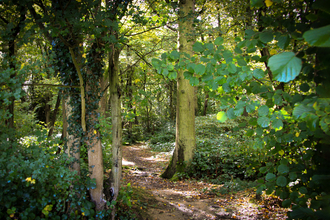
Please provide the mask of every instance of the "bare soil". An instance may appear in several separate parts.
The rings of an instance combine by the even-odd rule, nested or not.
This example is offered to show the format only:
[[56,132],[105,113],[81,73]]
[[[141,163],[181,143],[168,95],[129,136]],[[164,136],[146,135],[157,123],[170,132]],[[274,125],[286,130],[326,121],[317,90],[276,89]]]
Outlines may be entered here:
[[172,154],[162,152],[162,153],[151,151],[145,144],[138,144],[133,146],[123,146],[123,184],[131,183],[136,196],[133,199],[133,209],[139,210],[140,215],[140,219],[151,220],[169,220],[180,219],[184,220],[193,219],[199,220],[210,219],[285,219],[287,210],[280,208],[278,204],[279,200],[272,198],[267,198],[260,201],[255,201],[255,193],[253,189],[239,192],[229,195],[223,195],[210,193],[210,189],[220,188],[221,186],[200,181],[192,180],[184,180],[175,182],[160,178],[160,174],[164,171]]

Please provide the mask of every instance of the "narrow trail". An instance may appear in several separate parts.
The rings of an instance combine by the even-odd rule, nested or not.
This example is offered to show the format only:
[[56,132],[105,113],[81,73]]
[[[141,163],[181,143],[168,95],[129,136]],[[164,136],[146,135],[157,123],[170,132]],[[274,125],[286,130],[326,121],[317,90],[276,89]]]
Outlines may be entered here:
[[131,183],[134,190],[140,190],[145,199],[143,207],[134,207],[143,210],[145,214],[143,219],[150,220],[172,220],[176,219],[180,220],[197,219],[195,220],[214,219],[285,219],[285,210],[280,208],[275,204],[257,204],[252,202],[255,194],[253,190],[249,190],[229,195],[218,195],[214,193],[210,193],[210,189],[216,189],[222,186],[199,181],[187,180],[173,182],[159,177],[159,176],[165,169],[170,159],[171,155],[167,153],[152,152],[145,144],[139,144],[131,146],[123,146],[123,184]]

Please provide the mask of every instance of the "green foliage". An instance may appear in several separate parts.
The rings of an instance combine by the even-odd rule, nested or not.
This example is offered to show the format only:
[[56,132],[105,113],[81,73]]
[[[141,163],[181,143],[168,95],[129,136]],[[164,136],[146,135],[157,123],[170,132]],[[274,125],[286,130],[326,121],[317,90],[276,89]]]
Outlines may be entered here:
[[87,189],[91,187],[95,187],[95,183],[89,182],[83,183],[74,172],[69,169],[70,159],[64,154],[56,154],[60,140],[47,140],[47,135],[45,131],[41,131],[32,136],[9,143],[2,135],[1,140],[1,155],[0,164],[1,168],[0,179],[1,188],[0,203],[0,218],[16,217],[22,219],[37,219],[43,216],[52,219],[67,219],[78,218],[84,210],[88,210],[93,217],[93,210],[94,204],[88,201]]
[[265,149],[258,147],[258,144],[251,138],[244,136],[244,130],[243,126],[248,122],[249,118],[241,117],[235,120],[228,121],[225,123],[219,123],[215,114],[203,117],[196,117],[197,148],[191,166],[189,167],[188,176],[195,178],[203,178],[215,183],[224,183],[233,179],[255,179],[260,175],[258,170],[270,157]]
[[153,151],[164,152],[168,152],[173,150],[174,149],[175,137],[175,128],[173,123],[169,122],[166,123],[151,137],[149,142],[149,146]]
[[[260,162],[255,167],[265,176],[259,188],[258,193],[264,190],[269,194],[273,192],[282,199],[285,206],[292,205],[292,211],[287,214],[290,219],[330,219],[330,192],[326,180],[329,180],[329,160],[330,151],[329,144],[330,137],[329,128],[329,89],[330,82],[329,73],[330,69],[329,62],[330,52],[329,45],[329,25],[330,17],[328,4],[323,1],[292,1],[289,8],[285,2],[275,1],[251,0],[251,4],[257,23],[254,28],[245,30],[244,39],[234,46],[235,50],[230,50],[226,43],[219,40],[207,43],[195,42],[193,49],[197,54],[193,57],[182,58],[176,65],[186,71],[184,76],[193,85],[205,84],[217,92],[223,109],[228,108],[226,113],[227,119],[234,119],[242,115],[245,109],[253,117],[248,122],[250,129],[246,134],[254,140],[254,146],[259,144],[269,156],[266,160],[258,159],[254,160],[266,162],[264,168]],[[201,149],[207,149],[207,153],[199,152],[198,148],[193,162],[196,169],[190,173],[199,176],[214,175],[224,169],[231,175],[229,165],[236,162],[231,152],[224,152],[222,148],[211,149],[216,139],[205,142]],[[165,55],[155,68],[161,73],[169,62]],[[230,164],[211,158],[218,154],[222,158],[231,160]],[[250,149],[244,145],[238,144],[237,148]],[[206,66],[209,71],[204,71],[201,65]],[[218,119],[225,119],[221,112]],[[301,8],[307,9],[302,13]],[[234,99],[240,97],[239,101]],[[224,131],[218,133],[223,135]]]

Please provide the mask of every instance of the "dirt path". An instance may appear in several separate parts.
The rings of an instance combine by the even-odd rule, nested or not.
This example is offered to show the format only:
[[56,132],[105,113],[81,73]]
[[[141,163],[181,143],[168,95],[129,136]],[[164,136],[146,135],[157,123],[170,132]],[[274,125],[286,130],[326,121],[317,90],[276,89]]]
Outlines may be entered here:
[[146,145],[140,144],[132,146],[123,146],[123,165],[124,169],[123,180],[123,184],[131,183],[135,191],[139,192],[144,198],[142,202],[143,206],[133,208],[139,208],[144,211],[144,215],[143,219],[154,220],[194,219],[198,220],[209,219],[285,219],[285,210],[278,208],[276,204],[256,204],[252,202],[255,193],[251,190],[245,191],[230,195],[218,195],[210,193],[209,189],[222,187],[221,186],[207,183],[188,180],[173,182],[160,178],[159,175],[164,171],[171,156],[170,154],[154,152],[150,151]]

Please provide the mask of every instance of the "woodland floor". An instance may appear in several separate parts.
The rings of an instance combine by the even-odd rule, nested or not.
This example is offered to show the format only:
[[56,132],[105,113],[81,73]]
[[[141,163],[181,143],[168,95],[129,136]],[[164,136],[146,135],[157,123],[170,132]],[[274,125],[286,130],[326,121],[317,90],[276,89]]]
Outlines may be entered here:
[[155,152],[151,151],[146,145],[139,144],[137,145],[123,147],[123,184],[131,183],[133,190],[133,206],[132,208],[139,211],[140,219],[151,220],[172,220],[176,219],[180,220],[197,219],[195,220],[214,219],[285,219],[286,210],[278,206],[279,200],[272,198],[264,198],[259,201],[255,201],[255,193],[253,189],[248,190],[226,195],[222,195],[210,193],[210,189],[222,187],[217,185],[194,180],[186,180],[174,182],[158,177],[165,169],[172,154]]

